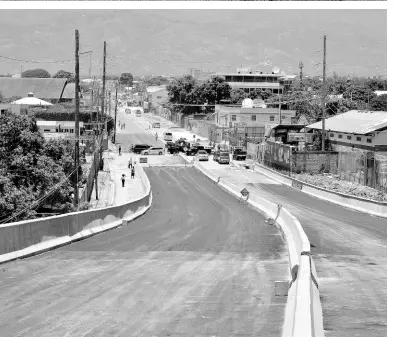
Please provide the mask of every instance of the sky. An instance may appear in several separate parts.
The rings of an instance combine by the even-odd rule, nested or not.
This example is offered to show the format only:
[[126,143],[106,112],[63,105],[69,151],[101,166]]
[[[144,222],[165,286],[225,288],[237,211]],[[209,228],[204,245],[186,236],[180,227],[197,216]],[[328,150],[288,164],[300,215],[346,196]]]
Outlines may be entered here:
[[[206,71],[219,72],[236,72],[236,68],[250,66],[269,72],[277,66],[288,74],[299,74],[299,60],[304,62],[303,75],[322,75],[323,47],[323,35],[327,37],[326,56],[328,77],[332,74],[366,76],[387,75],[387,10],[289,10],[254,9],[250,10],[66,10],[2,10],[0,12],[0,73],[20,73],[21,69],[45,68],[52,74],[61,69],[74,73],[75,29],[79,30],[80,42],[80,52],[92,51],[91,73],[98,76],[102,73],[103,45],[107,41],[107,73],[114,74],[129,72],[135,75],[185,75],[190,68],[200,68]],[[89,75],[90,54],[82,54],[80,61],[81,75]],[[23,62],[10,60],[5,57],[31,61]],[[42,62],[36,64],[30,60]]]

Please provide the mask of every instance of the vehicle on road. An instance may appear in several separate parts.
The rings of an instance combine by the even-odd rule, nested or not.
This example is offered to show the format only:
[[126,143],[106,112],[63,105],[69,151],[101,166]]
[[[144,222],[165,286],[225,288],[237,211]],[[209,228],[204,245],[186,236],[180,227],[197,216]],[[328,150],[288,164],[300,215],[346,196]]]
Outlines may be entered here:
[[233,153],[233,159],[236,160],[246,160],[247,154],[246,150],[243,148],[235,147]]
[[136,110],[136,115],[137,117],[141,117],[142,115],[142,113],[140,109]]
[[168,132],[167,132],[165,133],[164,134],[163,139],[166,141],[171,141],[173,140],[173,136],[172,133]]
[[225,164],[229,164],[230,162],[230,158],[229,151],[217,150],[219,151],[215,151],[213,158],[213,160],[219,163],[220,164],[224,163]]
[[160,128],[160,123],[153,123],[152,128]]
[[209,159],[208,153],[204,150],[199,150],[197,153],[196,157],[198,161],[208,161]]
[[139,154],[143,151],[148,149],[152,147],[151,145],[143,144],[137,144],[132,147],[132,152],[137,153],[135,154]]
[[125,108],[125,113],[127,114],[131,114],[131,110],[127,108],[126,110]]
[[141,153],[141,155],[163,155],[164,153],[164,148],[160,147],[152,147],[146,150],[143,150]]
[[190,143],[189,143],[184,150],[187,156],[195,156],[199,150],[204,150],[204,146],[200,145],[190,145]]
[[181,149],[181,147],[179,145],[172,142],[167,142],[166,145],[167,150],[170,154],[179,153],[179,152]]

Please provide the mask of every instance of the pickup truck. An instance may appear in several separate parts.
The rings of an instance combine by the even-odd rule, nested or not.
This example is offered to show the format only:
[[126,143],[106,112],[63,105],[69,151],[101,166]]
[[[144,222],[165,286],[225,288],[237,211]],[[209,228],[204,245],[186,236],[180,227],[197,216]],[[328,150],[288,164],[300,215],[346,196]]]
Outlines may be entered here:
[[247,152],[246,151],[242,149],[237,148],[235,149],[234,150],[233,155],[233,159],[236,160],[246,160],[247,154]]

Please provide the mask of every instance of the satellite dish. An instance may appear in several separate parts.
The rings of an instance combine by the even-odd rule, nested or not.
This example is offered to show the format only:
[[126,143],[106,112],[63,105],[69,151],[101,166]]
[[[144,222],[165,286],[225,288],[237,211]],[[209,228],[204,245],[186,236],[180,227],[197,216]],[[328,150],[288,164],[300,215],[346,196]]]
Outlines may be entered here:
[[280,68],[276,67],[274,67],[273,66],[272,71],[274,74],[278,74],[280,72]]
[[254,104],[252,99],[246,98],[248,99],[244,99],[242,103],[242,108],[253,108],[253,104]]

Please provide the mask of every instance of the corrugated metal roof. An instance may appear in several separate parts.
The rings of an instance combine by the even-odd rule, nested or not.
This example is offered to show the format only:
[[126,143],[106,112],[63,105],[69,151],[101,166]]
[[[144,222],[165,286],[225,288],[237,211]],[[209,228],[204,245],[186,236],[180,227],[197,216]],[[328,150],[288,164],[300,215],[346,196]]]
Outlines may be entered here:
[[28,93],[32,92],[35,97],[42,99],[59,99],[61,95],[67,80],[66,78],[12,78],[0,77],[0,91],[5,98],[16,97],[21,97],[19,98],[27,97]]
[[[352,110],[345,113],[334,116],[325,120],[325,129],[327,130],[339,132],[359,134],[365,134],[387,127],[387,112],[377,111],[362,111]],[[312,129],[322,129],[322,122],[320,121],[305,127]]]

